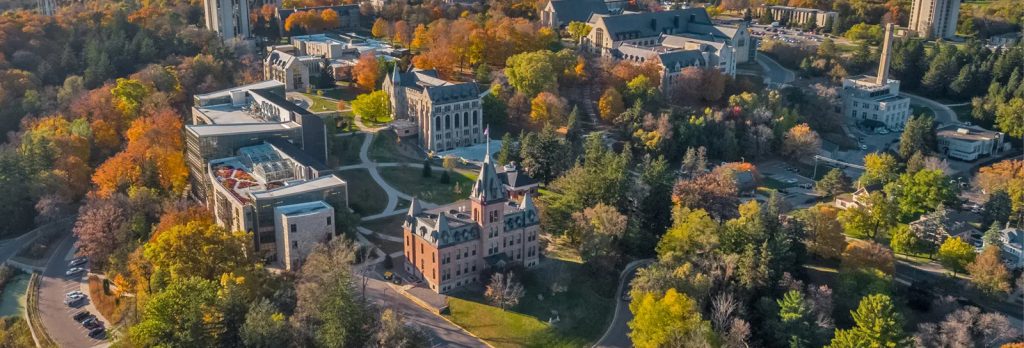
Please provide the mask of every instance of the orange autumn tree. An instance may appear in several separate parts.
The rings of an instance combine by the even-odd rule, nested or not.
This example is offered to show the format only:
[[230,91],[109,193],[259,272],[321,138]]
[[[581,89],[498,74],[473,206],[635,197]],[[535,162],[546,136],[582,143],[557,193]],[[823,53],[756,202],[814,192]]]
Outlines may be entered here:
[[134,186],[154,185],[167,192],[179,192],[184,189],[187,173],[182,152],[183,145],[180,133],[182,128],[181,120],[172,109],[162,109],[149,116],[136,119],[126,133],[127,143],[126,148],[99,166],[93,176],[92,181],[96,186],[95,193],[100,197],[108,197],[112,194]]
[[353,70],[357,85],[361,88],[367,91],[372,91],[376,89],[376,84],[380,77],[379,64],[377,58],[371,53],[364,53],[357,62]]

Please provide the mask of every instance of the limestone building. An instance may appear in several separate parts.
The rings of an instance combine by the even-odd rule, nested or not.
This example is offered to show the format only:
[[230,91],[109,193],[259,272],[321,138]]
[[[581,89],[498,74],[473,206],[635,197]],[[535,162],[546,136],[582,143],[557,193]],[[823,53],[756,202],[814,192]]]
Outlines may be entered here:
[[662,88],[671,89],[683,69],[690,67],[717,69],[728,75],[735,75],[736,65],[752,61],[756,48],[745,22],[727,25],[713,23],[704,8],[691,8],[679,10],[611,15],[593,14],[588,23],[593,29],[583,41],[583,46],[590,51],[603,56],[642,64],[654,60],[662,69]]
[[947,39],[955,37],[961,0],[914,0],[910,16],[909,29],[921,37],[929,39]]
[[274,50],[264,59],[264,77],[265,79],[278,81],[285,84],[285,90],[303,90],[315,86],[316,79],[320,77],[322,59],[318,57],[310,55],[295,55],[293,50]]
[[902,129],[911,115],[910,98],[899,96],[900,81],[888,78],[888,72],[891,56],[894,25],[887,24],[877,76],[860,75],[844,79],[840,93],[843,107],[843,114],[853,120],[864,122],[873,122],[891,129]]
[[280,206],[274,209],[276,237],[276,247],[278,251],[277,259],[282,268],[287,270],[298,269],[305,258],[315,246],[333,239],[335,228],[334,224],[335,210],[329,205],[322,201],[311,202]]
[[469,199],[431,209],[422,209],[417,201],[413,200],[403,226],[404,250],[405,257],[404,270],[425,281],[431,289],[439,293],[445,293],[470,284],[486,282],[480,275],[489,268],[501,269],[516,264],[529,268],[538,264],[540,251],[537,238],[540,230],[538,210],[527,192],[519,202],[510,199],[509,184],[501,180],[488,153],[485,158]]
[[413,68],[406,72],[401,72],[397,66],[386,78],[382,87],[389,97],[392,112],[396,121],[417,125],[413,129],[418,136],[420,145],[426,152],[439,152],[482,143],[486,141],[483,131],[482,101],[477,85],[473,83],[459,83],[440,79],[435,70],[425,70]]

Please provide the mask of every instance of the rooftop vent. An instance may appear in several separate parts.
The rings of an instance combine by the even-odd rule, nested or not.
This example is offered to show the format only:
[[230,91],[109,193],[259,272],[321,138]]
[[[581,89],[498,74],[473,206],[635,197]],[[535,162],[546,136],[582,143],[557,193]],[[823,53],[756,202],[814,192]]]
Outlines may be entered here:
[[965,135],[970,134],[970,130],[965,128],[959,128],[955,131],[959,134],[961,134]]

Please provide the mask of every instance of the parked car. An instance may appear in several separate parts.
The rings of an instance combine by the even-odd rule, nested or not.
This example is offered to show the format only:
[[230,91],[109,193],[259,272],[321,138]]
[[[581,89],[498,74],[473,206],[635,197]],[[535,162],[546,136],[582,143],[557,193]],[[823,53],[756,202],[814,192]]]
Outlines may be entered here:
[[74,290],[76,291],[72,291],[65,294],[66,298],[70,298],[74,296],[85,296],[85,295],[82,291]]
[[66,275],[69,276],[80,273],[85,271],[85,269],[80,267],[73,267],[66,272]]
[[88,336],[89,334],[89,337],[97,339],[101,339],[105,338],[105,330],[103,327],[99,327],[89,331]]
[[93,317],[82,322],[83,327],[87,328],[88,329],[93,329],[102,327],[103,325],[99,320],[94,317]]
[[394,273],[390,271],[386,271],[384,274],[384,279],[386,280],[390,280],[394,277]]
[[395,274],[391,280],[394,284],[398,285],[402,284],[402,279],[400,276],[396,275]]
[[88,259],[85,257],[81,257],[73,259],[69,262],[68,266],[71,267],[79,266],[88,262]]
[[64,304],[71,307],[74,307],[81,303],[85,298],[85,296],[79,296],[81,297],[67,298],[65,299]]
[[91,314],[89,311],[80,311],[73,316],[73,320],[77,322],[82,322],[87,319],[93,316]]
[[788,184],[794,184],[798,182],[797,180],[793,178],[788,178],[790,179],[786,179],[784,182]]

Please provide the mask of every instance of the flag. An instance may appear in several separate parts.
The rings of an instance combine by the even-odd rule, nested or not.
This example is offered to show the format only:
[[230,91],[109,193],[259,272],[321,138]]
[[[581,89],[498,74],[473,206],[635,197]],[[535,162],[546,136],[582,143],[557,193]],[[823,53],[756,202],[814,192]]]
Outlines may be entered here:
[[483,132],[483,134],[485,137],[489,136],[489,125],[488,125]]

